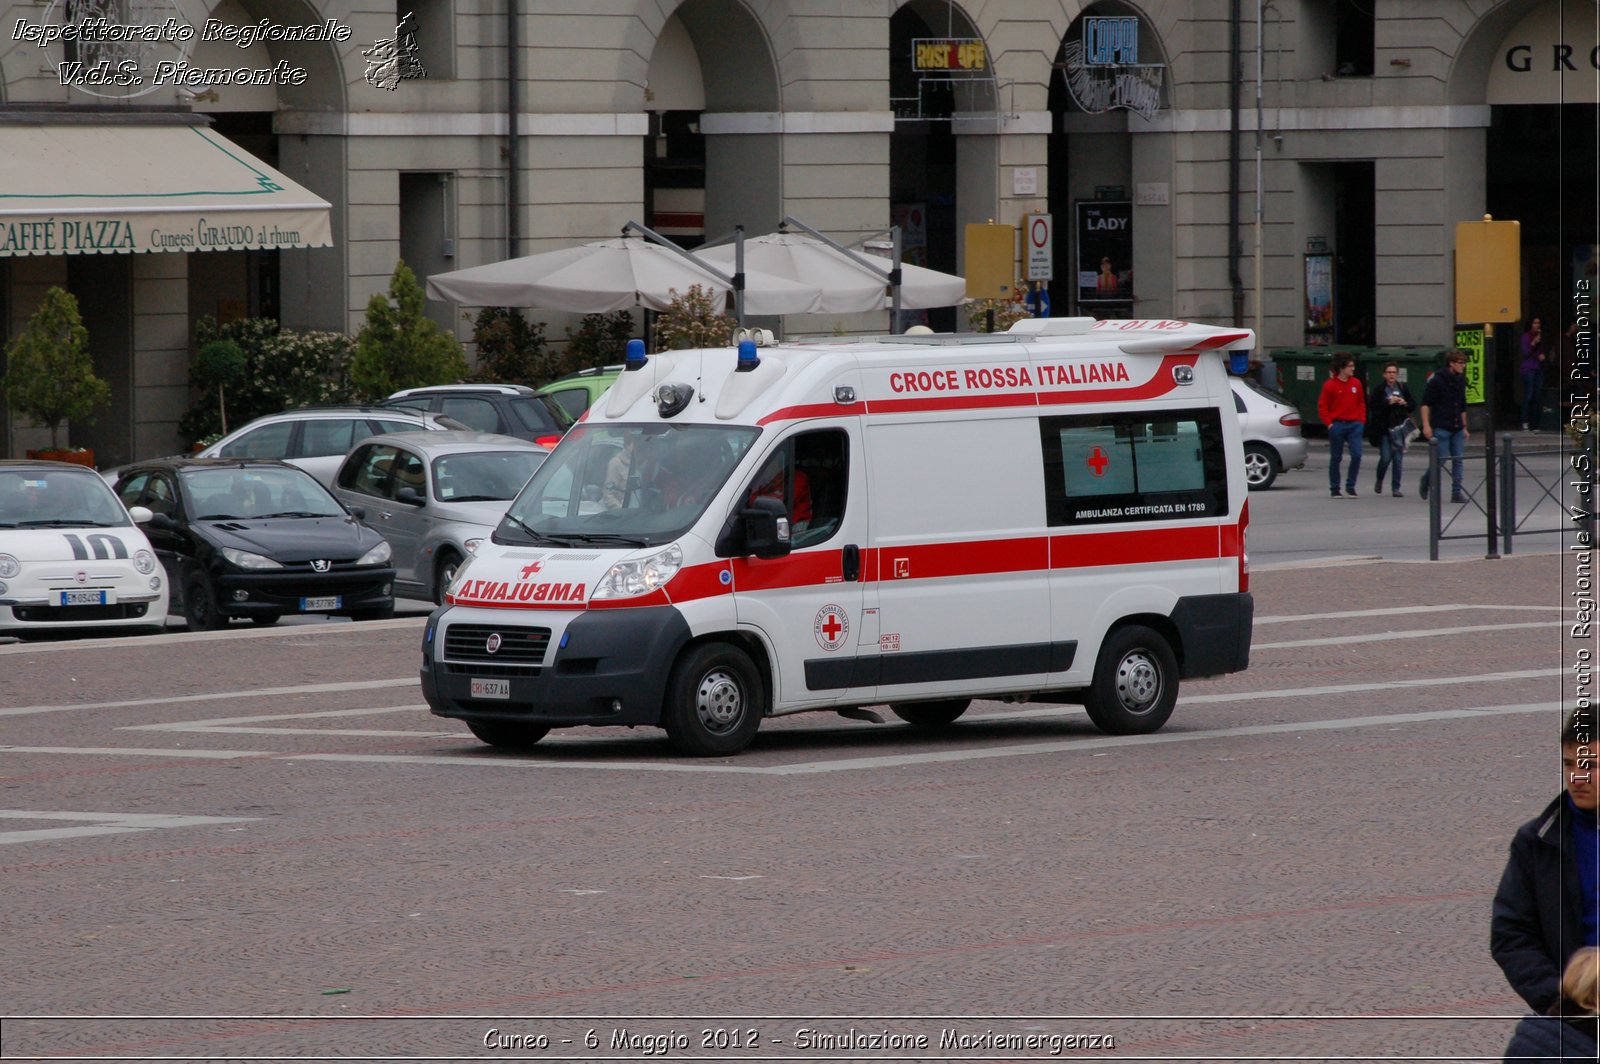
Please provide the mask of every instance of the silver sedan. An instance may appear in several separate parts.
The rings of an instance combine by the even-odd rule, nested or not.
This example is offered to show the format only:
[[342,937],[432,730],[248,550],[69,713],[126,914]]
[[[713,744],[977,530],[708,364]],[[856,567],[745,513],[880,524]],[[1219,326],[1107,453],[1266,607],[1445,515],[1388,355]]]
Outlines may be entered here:
[[546,447],[504,435],[463,431],[419,431],[371,436],[354,445],[334,477],[333,494],[385,537],[393,549],[397,593],[439,602],[460,564],[499,523],[510,502],[549,453]]

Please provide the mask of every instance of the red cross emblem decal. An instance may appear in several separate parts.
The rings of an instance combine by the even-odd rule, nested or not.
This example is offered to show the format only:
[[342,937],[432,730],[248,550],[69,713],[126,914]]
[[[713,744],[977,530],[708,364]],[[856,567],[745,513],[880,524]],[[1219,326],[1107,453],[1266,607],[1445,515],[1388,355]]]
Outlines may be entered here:
[[542,563],[538,561],[534,561],[525,566],[521,570],[521,579],[526,580],[532,575],[540,571]]
[[828,651],[837,650],[845,644],[849,629],[849,616],[842,607],[832,603],[824,605],[818,612],[814,622],[814,634],[819,646]]
[[1095,477],[1102,477],[1111,460],[1103,453],[1100,447],[1096,446],[1086,462]]

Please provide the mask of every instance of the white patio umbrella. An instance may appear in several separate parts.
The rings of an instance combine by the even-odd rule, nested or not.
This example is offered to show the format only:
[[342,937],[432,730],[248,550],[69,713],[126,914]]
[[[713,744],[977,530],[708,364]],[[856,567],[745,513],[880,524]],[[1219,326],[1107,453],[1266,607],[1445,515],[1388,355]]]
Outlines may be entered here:
[[[659,311],[667,310],[673,291],[684,295],[693,284],[725,297],[735,290],[734,277],[717,264],[696,262],[696,254],[635,237],[624,236],[427,277],[428,296],[473,306],[513,306],[600,314],[640,306]],[[813,311],[820,305],[821,289],[817,286],[746,269],[744,277],[743,310],[748,314],[773,315]]]
[[[869,266],[815,236],[781,231],[744,239],[744,255],[747,269],[821,287],[820,312],[851,313],[886,309],[892,296],[889,273],[894,263],[858,252]],[[965,299],[966,287],[963,277],[902,263],[900,291],[902,309],[921,309],[958,305]],[[698,256],[726,267],[734,260],[735,246],[729,244],[697,249]]]

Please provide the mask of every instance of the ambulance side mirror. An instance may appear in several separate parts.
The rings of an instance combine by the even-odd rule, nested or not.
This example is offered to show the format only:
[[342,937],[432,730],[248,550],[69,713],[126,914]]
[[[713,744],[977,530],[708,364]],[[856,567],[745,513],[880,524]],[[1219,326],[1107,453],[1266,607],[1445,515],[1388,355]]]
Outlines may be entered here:
[[774,498],[758,497],[730,516],[718,537],[715,548],[718,557],[736,557],[753,555],[762,558],[776,558],[786,556],[791,551],[791,529],[787,511],[782,501]]

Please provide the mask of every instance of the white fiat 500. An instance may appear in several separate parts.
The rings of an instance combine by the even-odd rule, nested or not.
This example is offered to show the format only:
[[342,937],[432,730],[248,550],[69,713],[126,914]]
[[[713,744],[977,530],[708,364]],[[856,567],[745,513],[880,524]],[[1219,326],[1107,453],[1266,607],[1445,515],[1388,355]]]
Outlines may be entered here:
[[0,633],[15,635],[95,629],[162,629],[167,618],[169,594],[165,575],[138,523],[150,519],[151,511],[141,506],[128,511],[94,470],[55,461],[0,461]]

